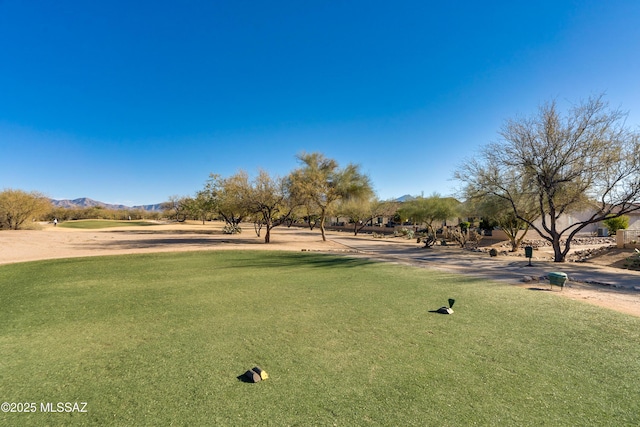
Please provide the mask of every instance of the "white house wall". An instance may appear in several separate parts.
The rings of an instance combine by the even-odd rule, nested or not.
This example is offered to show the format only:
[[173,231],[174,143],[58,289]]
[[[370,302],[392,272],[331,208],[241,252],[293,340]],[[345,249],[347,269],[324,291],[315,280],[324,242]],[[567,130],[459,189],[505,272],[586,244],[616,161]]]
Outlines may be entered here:
[[[593,212],[586,211],[581,213],[574,213],[561,216],[557,222],[557,229],[560,231],[565,229],[574,223],[588,220],[593,214]],[[629,217],[629,225],[628,229],[640,230],[640,212],[636,212],[625,215]],[[605,227],[602,222],[597,222],[599,223],[590,224],[581,230],[580,233],[589,234],[596,234],[598,229],[598,228]],[[538,227],[542,228],[542,220],[540,218],[533,223]],[[549,221],[547,216],[547,225],[549,225]]]

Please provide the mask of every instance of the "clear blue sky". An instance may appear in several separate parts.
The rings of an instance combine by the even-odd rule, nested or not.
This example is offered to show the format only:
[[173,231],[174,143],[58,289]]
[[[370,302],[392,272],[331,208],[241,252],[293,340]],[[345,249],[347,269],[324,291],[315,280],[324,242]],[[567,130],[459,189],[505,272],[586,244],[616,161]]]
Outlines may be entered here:
[[458,184],[451,179],[454,168],[485,144],[497,140],[497,132],[505,119],[533,114],[541,103],[555,98],[562,106],[605,91],[611,106],[629,110],[628,124],[634,128],[640,125],[640,0],[513,1],[182,1],[34,1],[0,0],[0,188],[35,190],[57,199],[87,197],[106,202],[134,205],[162,202],[172,195],[191,195],[201,188],[212,171],[227,177],[242,168],[253,175],[260,167],[275,175],[284,175],[298,166],[296,153],[319,151],[343,164],[356,163],[369,175],[380,198],[437,193],[448,196]]

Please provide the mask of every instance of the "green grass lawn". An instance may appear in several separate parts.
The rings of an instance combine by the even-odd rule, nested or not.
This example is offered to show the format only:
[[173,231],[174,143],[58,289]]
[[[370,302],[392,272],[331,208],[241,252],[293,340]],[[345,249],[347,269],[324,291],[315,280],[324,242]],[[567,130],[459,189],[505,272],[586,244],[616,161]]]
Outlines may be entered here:
[[[417,268],[308,253],[215,251],[55,260],[0,266],[0,402],[19,402],[61,402],[87,402],[86,413],[0,413],[0,425],[274,425],[356,425],[423,426],[640,425],[640,319],[550,294]],[[269,372],[270,379],[252,385],[236,378],[256,364]],[[447,304],[447,298],[456,298],[453,316],[428,312]]]
[[66,221],[59,224],[60,227],[78,229],[97,229],[118,227],[137,226],[150,226],[157,225],[156,223],[144,221],[111,220],[74,220],[72,221]]

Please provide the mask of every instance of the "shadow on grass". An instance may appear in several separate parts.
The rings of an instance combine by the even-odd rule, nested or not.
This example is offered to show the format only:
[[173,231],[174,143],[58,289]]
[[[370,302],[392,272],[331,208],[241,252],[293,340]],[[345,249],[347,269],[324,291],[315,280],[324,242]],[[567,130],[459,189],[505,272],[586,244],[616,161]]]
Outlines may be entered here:
[[251,256],[244,258],[237,258],[231,262],[234,264],[229,266],[230,268],[245,267],[270,268],[297,267],[305,266],[306,267],[329,268],[359,267],[367,265],[378,264],[374,261],[369,259],[340,256],[325,254],[301,254],[293,252],[284,252],[271,251],[267,253],[261,252],[259,257]]
[[230,240],[222,237],[218,238],[198,237],[188,237],[178,238],[167,238],[126,240],[104,241],[97,243],[90,243],[80,244],[81,247],[89,249],[102,249],[106,248],[115,249],[131,249],[158,248],[162,247],[169,248],[172,246],[200,246],[204,249],[213,246],[222,244],[229,245],[236,245],[240,244],[251,245],[260,245],[265,243],[250,239],[234,239]]
[[[93,243],[83,243],[78,245],[84,249],[102,249],[106,248],[115,249],[168,249],[159,253],[169,253],[173,256],[193,257],[197,254],[218,259],[219,263],[214,259],[216,269],[243,268],[295,268],[306,267],[329,268],[358,267],[366,265],[379,264],[375,260],[364,258],[359,258],[338,254],[315,252],[300,252],[274,249],[270,250],[264,250],[247,248],[233,249],[237,245],[249,245],[257,247],[264,247],[265,243],[255,239],[233,239],[229,240],[224,238],[186,238],[177,238],[104,241]],[[230,250],[215,250],[214,248],[221,245],[228,246]],[[189,246],[196,251],[185,251],[177,249]],[[172,253],[172,246],[176,246],[176,251]],[[141,256],[150,254],[140,254]]]

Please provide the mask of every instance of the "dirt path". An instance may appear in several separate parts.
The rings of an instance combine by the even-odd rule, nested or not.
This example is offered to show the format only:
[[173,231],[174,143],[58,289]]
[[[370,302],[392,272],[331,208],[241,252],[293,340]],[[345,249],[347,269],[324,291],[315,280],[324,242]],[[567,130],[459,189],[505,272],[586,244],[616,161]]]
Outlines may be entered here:
[[[431,263],[422,255],[416,258],[415,253],[421,254],[415,241],[389,239],[385,242],[368,236],[360,236],[354,239],[349,233],[328,232],[329,241],[323,242],[319,232],[300,228],[277,227],[272,234],[272,243],[264,244],[262,237],[257,237],[251,228],[239,235],[226,235],[221,232],[222,225],[216,223],[210,224],[184,223],[141,227],[127,227],[92,230],[81,230],[45,225],[39,230],[3,231],[0,235],[0,264],[49,259],[139,253],[205,250],[224,250],[245,249],[260,250],[317,251],[364,256],[430,268],[439,268],[447,271],[470,274],[470,270],[461,267],[460,257],[476,262],[476,271],[482,271],[485,277],[498,280],[505,280],[514,285],[547,290],[548,285],[520,282],[521,275],[506,275],[508,268],[487,268],[487,257],[483,254],[472,254],[452,248],[436,252],[437,256]],[[640,317],[640,292],[578,283],[573,283],[561,291],[556,287],[551,292],[557,295],[582,301]],[[374,248],[385,248],[377,253]]]

